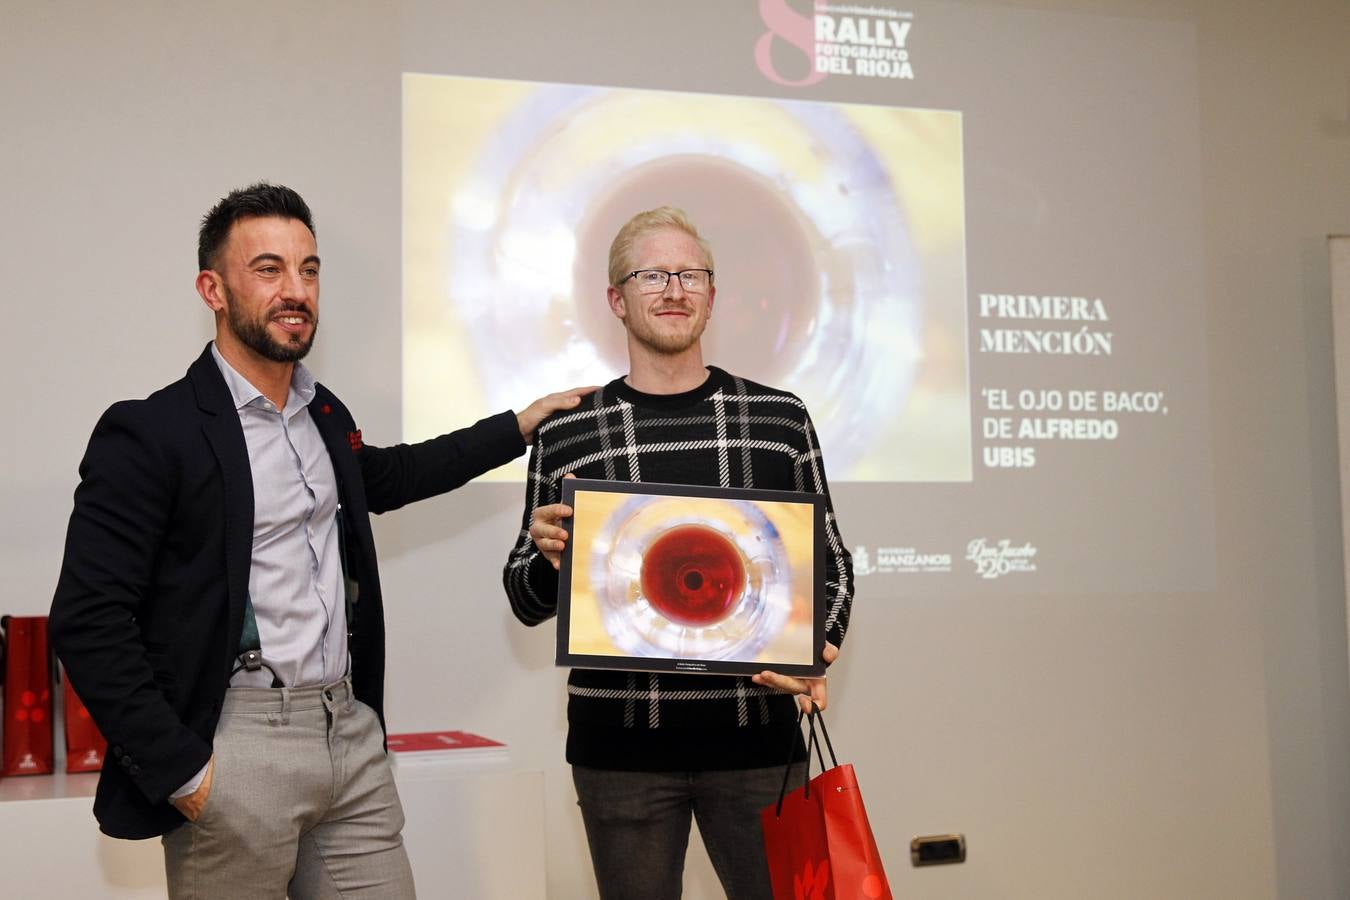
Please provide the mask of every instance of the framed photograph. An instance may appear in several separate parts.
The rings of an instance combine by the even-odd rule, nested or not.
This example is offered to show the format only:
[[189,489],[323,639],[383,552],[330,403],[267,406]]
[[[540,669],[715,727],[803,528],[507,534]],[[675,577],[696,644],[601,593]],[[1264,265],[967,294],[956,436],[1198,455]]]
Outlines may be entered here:
[[571,535],[561,558],[556,663],[563,667],[751,675],[766,669],[797,676],[823,676],[825,520],[823,497],[811,493],[564,479],[562,499],[575,513],[562,523]]

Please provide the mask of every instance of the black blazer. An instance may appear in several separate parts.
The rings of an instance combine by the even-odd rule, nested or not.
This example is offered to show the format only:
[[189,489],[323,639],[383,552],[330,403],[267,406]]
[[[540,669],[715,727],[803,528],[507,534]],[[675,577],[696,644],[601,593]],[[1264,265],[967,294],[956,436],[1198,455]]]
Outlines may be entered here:
[[[71,681],[110,745],[93,807],[102,830],[115,837],[144,838],[161,835],[185,821],[167,799],[208,761],[228,677],[237,655],[250,570],[254,512],[251,470],[244,436],[230,393],[208,347],[182,378],[144,400],[119,402],[107,410],[95,428],[83,460],[50,620],[50,637]],[[378,567],[369,516],[451,490],[525,452],[514,414],[506,412],[420,444],[382,448],[363,445],[350,412],[321,384],[309,409],[332,460],[345,519],[348,574],[359,583],[354,629],[349,641],[355,695],[383,717],[384,625]]]

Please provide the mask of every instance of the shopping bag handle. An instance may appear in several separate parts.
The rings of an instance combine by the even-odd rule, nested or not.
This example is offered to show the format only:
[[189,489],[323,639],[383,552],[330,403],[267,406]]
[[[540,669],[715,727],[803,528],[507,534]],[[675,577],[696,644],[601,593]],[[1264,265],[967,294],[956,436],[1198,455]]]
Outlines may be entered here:
[[807,715],[809,736],[807,742],[807,756],[803,777],[804,798],[809,798],[810,784],[811,750],[814,748],[822,774],[826,769],[816,728],[817,719],[831,760],[831,768],[839,766],[823,717],[823,710],[812,700],[810,716],[803,711],[799,713],[788,751],[789,760],[785,766],[783,779],[776,808],[776,817],[781,817],[782,806],[786,793],[792,763],[791,756],[796,737],[800,735],[802,718]]
[[[831,768],[839,766],[828,733],[823,715],[823,710],[812,700],[812,706],[814,715],[818,719],[821,733],[823,735],[831,760]],[[821,763],[821,771],[824,773],[825,769],[822,758]],[[817,752],[819,755],[819,745],[817,741]]]

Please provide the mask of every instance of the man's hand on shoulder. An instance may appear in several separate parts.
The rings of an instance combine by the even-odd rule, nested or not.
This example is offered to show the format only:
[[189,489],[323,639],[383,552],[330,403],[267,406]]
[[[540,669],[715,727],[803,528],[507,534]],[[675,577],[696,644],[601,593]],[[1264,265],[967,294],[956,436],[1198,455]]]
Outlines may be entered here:
[[582,397],[597,390],[598,386],[592,385],[549,394],[536,400],[517,415],[520,432],[526,444],[532,444],[535,430],[544,419],[556,411],[570,409],[579,404]]

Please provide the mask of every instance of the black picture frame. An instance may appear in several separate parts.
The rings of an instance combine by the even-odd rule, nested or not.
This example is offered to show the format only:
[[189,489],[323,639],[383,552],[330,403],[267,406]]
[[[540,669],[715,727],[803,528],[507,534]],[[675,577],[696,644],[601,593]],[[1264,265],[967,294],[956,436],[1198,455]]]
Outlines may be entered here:
[[[562,524],[569,534],[559,568],[556,664],[567,667],[665,672],[750,675],[765,670],[802,677],[824,676],[825,612],[824,570],[826,555],[824,497],[815,493],[567,478],[562,483],[562,501],[574,511]],[[704,622],[676,621],[662,613],[661,603],[648,600],[646,587],[671,582],[632,582],[633,557],[641,552],[642,578],[646,578],[649,556],[661,541],[689,540],[689,534],[713,547],[733,545],[721,558],[739,559],[743,581],[728,581],[742,586],[719,619]],[[652,522],[649,543],[605,533],[605,529],[633,532],[643,518]],[[619,592],[596,582],[598,566],[604,578],[625,583],[622,598],[609,599]],[[686,585],[703,583],[698,572],[681,571]],[[690,610],[665,604],[676,620]],[[685,514],[663,520],[664,511],[679,508]],[[627,560],[627,570],[615,576],[619,557]]]

